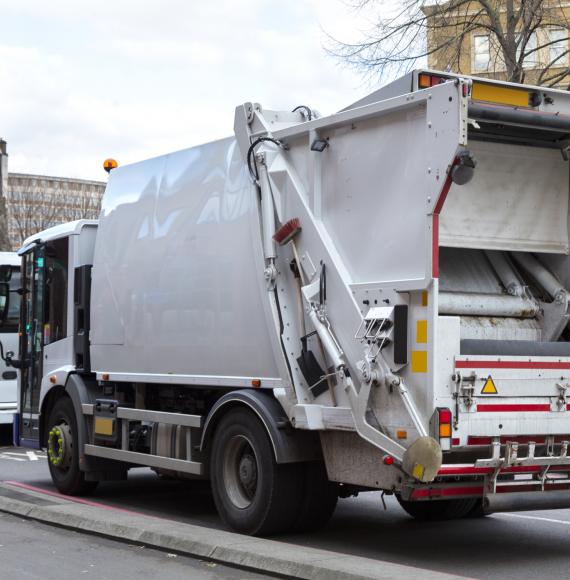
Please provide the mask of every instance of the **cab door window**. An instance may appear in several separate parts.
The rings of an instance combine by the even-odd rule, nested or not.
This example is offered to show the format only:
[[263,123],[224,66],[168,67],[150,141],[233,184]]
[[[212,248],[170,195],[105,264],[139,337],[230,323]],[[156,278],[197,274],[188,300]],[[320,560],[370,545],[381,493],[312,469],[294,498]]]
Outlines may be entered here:
[[67,337],[67,304],[68,282],[68,238],[63,238],[46,243],[45,258],[45,288],[43,338],[44,346]]

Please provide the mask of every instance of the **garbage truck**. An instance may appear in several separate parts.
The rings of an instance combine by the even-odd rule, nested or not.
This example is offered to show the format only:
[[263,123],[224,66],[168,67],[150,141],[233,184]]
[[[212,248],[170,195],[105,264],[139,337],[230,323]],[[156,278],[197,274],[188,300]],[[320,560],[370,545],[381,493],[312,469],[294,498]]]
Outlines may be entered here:
[[146,465],[162,476],[209,480],[217,509],[227,526],[247,534],[261,535],[320,527],[332,514],[338,498],[376,489],[394,495],[407,512],[418,519],[451,519],[495,512],[570,507],[570,311],[569,202],[570,94],[564,91],[418,69],[332,115],[322,117],[303,104],[278,112],[251,101],[235,108],[234,136],[111,170],[98,221],[82,220],[53,227],[30,237],[19,251],[22,259],[21,355],[6,354],[7,362],[20,369],[21,405],[18,424],[20,444],[47,448],[52,482],[64,494],[91,493],[100,481],[126,478],[129,469]]

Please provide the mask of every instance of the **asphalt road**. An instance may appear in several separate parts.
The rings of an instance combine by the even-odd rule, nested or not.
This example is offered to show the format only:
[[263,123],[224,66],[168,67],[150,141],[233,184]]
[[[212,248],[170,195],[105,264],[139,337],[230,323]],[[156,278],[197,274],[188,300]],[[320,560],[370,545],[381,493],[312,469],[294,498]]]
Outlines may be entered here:
[[[380,492],[361,494],[358,498],[342,499],[330,523],[318,533],[285,535],[274,538],[286,542],[472,577],[494,579],[567,578],[570,544],[570,510],[498,514],[483,518],[434,523],[418,523],[405,514],[392,498],[386,497],[387,511],[382,510]],[[109,482],[100,485],[93,499],[99,502],[160,517],[220,529],[224,528],[217,516],[211,496],[206,485],[193,482],[161,480],[148,469],[131,470],[128,482]],[[11,480],[53,490],[45,458],[39,453],[29,455],[25,450],[3,447],[0,451],[0,480]]]

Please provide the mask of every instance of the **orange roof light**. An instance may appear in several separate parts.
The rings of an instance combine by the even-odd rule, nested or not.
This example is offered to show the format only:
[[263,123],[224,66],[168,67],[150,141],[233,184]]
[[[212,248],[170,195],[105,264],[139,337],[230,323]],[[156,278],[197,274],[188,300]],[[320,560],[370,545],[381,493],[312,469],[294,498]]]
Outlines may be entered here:
[[118,167],[118,165],[117,161],[111,158],[107,158],[103,163],[103,167],[105,171],[109,173],[114,169]]

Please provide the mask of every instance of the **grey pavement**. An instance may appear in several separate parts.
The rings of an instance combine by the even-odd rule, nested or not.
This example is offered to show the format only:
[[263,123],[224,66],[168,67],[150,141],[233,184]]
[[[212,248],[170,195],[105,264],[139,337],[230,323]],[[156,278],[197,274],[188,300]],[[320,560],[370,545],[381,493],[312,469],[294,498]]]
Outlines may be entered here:
[[118,578],[135,578],[139,579],[164,578],[170,580],[187,580],[191,578],[207,580],[223,579],[243,580],[269,578],[252,572],[230,568],[216,563],[147,548],[141,545],[124,543],[42,524],[0,512],[0,557],[2,578],[49,580],[76,580],[80,578],[95,580],[110,580]]

